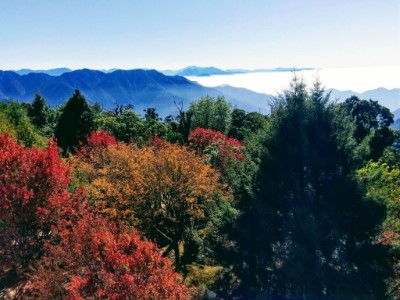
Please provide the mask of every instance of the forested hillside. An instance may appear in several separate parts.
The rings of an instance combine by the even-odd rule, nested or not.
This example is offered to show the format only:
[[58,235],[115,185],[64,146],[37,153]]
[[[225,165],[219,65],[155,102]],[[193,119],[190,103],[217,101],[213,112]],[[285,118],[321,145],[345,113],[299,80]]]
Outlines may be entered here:
[[331,101],[318,80],[308,88],[302,79],[295,75],[287,88],[274,99],[268,115],[235,108],[222,97],[206,96],[192,102],[187,110],[176,102],[178,114],[160,118],[155,107],[145,108],[141,117],[129,103],[106,109],[97,104],[91,106],[77,88],[66,102],[55,108],[50,107],[43,95],[37,94],[31,103],[0,102],[0,298],[35,299],[400,299],[400,137],[398,131],[391,129],[393,115],[376,101],[352,96],[341,103]]

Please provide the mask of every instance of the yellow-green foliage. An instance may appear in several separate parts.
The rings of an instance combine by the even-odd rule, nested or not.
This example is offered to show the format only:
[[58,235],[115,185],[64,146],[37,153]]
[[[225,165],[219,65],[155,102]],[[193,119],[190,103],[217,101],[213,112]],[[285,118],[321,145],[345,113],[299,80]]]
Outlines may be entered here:
[[9,134],[11,138],[16,139],[17,135],[15,128],[9,123],[6,115],[4,112],[0,112],[0,134],[7,133]]
[[188,272],[185,281],[187,284],[196,286],[200,288],[204,288],[209,287],[214,284],[223,270],[223,266],[216,266],[196,264],[192,264],[187,267]]
[[10,135],[23,144],[28,147],[38,146],[42,147],[46,145],[46,139],[38,133],[28,117],[25,110],[18,102],[12,102],[2,107],[0,118],[0,123],[2,123],[0,133],[4,127],[4,131],[10,132]]
[[380,202],[386,206],[387,213],[380,232],[375,242],[385,245],[390,246],[391,250],[391,254],[393,261],[393,276],[387,280],[387,293],[388,299],[400,299],[400,272],[400,169],[397,167],[391,167],[385,163],[371,162],[357,172],[358,178],[365,186],[367,190],[367,196],[370,198]]

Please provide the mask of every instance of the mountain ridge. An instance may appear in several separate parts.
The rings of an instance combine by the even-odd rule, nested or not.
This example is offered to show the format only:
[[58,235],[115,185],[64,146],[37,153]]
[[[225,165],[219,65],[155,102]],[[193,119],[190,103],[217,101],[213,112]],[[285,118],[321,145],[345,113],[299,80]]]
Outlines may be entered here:
[[[270,96],[248,90],[240,90],[242,97],[246,94],[248,98],[243,100],[235,96],[234,89],[215,88],[205,87],[182,76],[167,76],[155,70],[136,69],[132,70],[117,70],[107,73],[98,70],[80,69],[57,76],[52,76],[42,73],[29,73],[25,75],[20,75],[12,71],[0,71],[0,98],[5,99],[11,98],[27,102],[32,101],[36,93],[40,93],[52,106],[60,105],[73,94],[74,89],[79,88],[91,104],[97,102],[106,108],[113,108],[117,104],[133,104],[138,112],[148,107],[155,107],[161,116],[175,113],[175,108],[174,102],[181,102],[184,108],[188,107],[189,103],[207,95],[214,96],[226,96],[227,100],[231,102],[238,107],[247,110],[266,110],[266,107],[257,107],[256,103],[266,103],[265,99]],[[250,100],[251,104],[246,102]]]
[[[154,69],[112,70],[105,71],[86,69],[80,69],[64,73],[58,76],[54,76],[43,73],[32,72],[24,75],[20,75],[13,71],[0,71],[0,99],[14,99],[27,102],[32,101],[36,93],[42,94],[52,106],[60,105],[71,96],[75,88],[79,88],[91,104],[97,102],[106,108],[113,108],[117,104],[133,104],[139,112],[148,107],[156,107],[161,116],[176,113],[174,102],[181,102],[184,108],[188,107],[189,103],[207,95],[214,96],[223,96],[236,107],[249,111],[258,111],[264,113],[269,113],[269,105],[272,95],[257,93],[251,90],[243,88],[228,86],[205,87],[182,76],[176,75],[168,76]],[[355,95],[363,99],[373,99],[393,111],[400,108],[400,89],[387,89],[383,87],[359,93],[350,90],[342,91],[335,89],[327,89],[331,94],[331,100],[343,101],[351,95]]]
[[354,95],[360,98],[360,99],[364,99],[369,100],[369,99],[376,100],[382,105],[388,108],[392,111],[400,108],[400,88],[387,89],[387,88],[380,87],[375,89],[369,90],[359,93],[349,90],[343,91],[335,89],[326,89],[328,92],[331,91],[331,99],[335,99],[337,98],[342,101],[351,96]]
[[288,72],[308,70],[315,70],[315,68],[294,68],[280,67],[268,69],[252,69],[254,70],[246,69],[226,69],[226,70],[218,68],[212,66],[208,67],[190,66],[182,69],[174,70],[161,70],[160,72],[166,75],[194,76],[201,76],[224,75],[228,75],[248,73],[271,72]]

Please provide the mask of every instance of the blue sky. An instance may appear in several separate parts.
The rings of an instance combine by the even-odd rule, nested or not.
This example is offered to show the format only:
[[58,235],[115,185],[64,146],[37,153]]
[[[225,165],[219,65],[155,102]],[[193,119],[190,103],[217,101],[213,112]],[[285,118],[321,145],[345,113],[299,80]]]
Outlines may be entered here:
[[281,66],[294,67],[351,67],[400,65],[400,0],[270,0],[112,0],[0,0],[0,69],[10,69],[29,68],[38,69],[59,67],[104,69],[111,68],[137,68],[176,69],[190,65],[215,66],[222,68],[269,68]]

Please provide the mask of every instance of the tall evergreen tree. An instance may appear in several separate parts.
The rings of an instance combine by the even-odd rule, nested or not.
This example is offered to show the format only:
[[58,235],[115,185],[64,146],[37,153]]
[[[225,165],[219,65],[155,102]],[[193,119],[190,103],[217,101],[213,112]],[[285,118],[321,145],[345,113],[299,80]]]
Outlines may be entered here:
[[36,94],[34,99],[28,110],[28,116],[30,117],[32,124],[36,126],[39,129],[43,128],[47,123],[48,121],[50,108],[46,101],[40,94]]
[[78,89],[76,89],[72,97],[67,102],[62,112],[55,130],[55,135],[58,144],[63,150],[65,155],[68,151],[75,152],[74,148],[78,145],[80,141],[84,141],[85,139],[94,128],[94,115],[87,101]]
[[295,76],[288,89],[281,94],[272,108],[269,133],[264,143],[265,151],[259,171],[256,189],[256,196],[249,205],[244,217],[247,223],[244,228],[243,281],[247,286],[267,295],[305,298],[318,298],[326,296],[335,298],[342,297],[349,299],[369,298],[373,299],[383,297],[384,290],[382,262],[378,260],[385,257],[383,250],[369,241],[381,218],[381,210],[374,202],[364,202],[354,179],[352,128],[343,115],[337,116],[334,106],[329,103],[319,81],[309,93],[302,79]]

